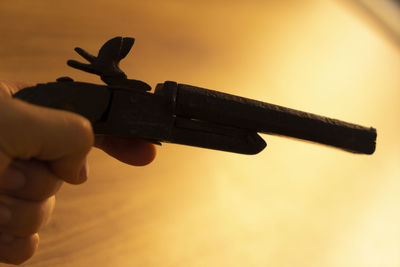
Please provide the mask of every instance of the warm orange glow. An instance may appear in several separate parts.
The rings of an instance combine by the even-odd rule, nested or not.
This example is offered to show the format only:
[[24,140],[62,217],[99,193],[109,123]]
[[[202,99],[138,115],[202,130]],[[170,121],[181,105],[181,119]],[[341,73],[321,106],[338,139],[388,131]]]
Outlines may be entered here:
[[[71,5],[79,2],[81,9],[67,13],[61,8],[69,8],[49,1],[30,1],[52,3],[25,13],[26,28],[47,25],[50,39],[23,29],[28,48],[23,63],[9,58],[9,68],[0,68],[1,78],[46,81],[66,74],[81,80],[98,80],[64,67],[64,60],[73,57],[72,47],[79,45],[94,52],[103,41],[118,34],[137,37],[132,54],[121,64],[130,77],[145,80],[154,85],[165,80],[173,80],[240,95],[378,128],[377,152],[372,156],[355,155],[324,147],[277,137],[265,136],[268,146],[260,155],[245,156],[166,144],[158,149],[158,157],[152,165],[142,168],[133,168],[116,162],[97,150],[91,154],[91,180],[80,188],[65,187],[60,196],[54,221],[79,226],[81,222],[70,219],[65,213],[76,209],[85,222],[85,234],[68,235],[68,245],[77,249],[65,253],[60,243],[60,253],[53,252],[75,266],[335,266],[400,266],[400,137],[400,49],[389,43],[348,9],[335,1],[104,1],[71,1]],[[52,245],[45,242],[55,233],[49,230],[43,234],[43,247],[52,251]],[[97,255],[84,248],[95,243],[102,252]],[[18,14],[10,0],[8,16],[10,20]],[[80,199],[78,207],[67,204],[74,198]],[[14,41],[20,37],[16,32],[7,37]],[[40,14],[49,18],[46,24]],[[59,226],[51,229],[69,230]]]

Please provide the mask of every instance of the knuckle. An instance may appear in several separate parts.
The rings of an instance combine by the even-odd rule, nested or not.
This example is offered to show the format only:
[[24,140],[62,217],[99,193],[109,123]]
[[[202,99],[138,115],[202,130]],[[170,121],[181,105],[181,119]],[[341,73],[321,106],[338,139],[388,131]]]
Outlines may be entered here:
[[18,238],[6,247],[2,248],[0,252],[0,262],[17,265],[19,265],[23,263],[32,257],[35,252],[37,248],[39,239],[37,234],[28,237]]
[[35,185],[35,187],[32,186],[31,188],[25,188],[16,193],[14,193],[14,195],[22,199],[39,202],[44,201],[53,196],[58,191],[62,184],[62,180],[60,179],[50,183],[42,183]]
[[74,114],[72,121],[72,122],[76,135],[80,137],[78,139],[80,143],[80,144],[83,148],[88,149],[93,145],[94,141],[94,136],[92,126],[89,120],[81,116],[76,115]]
[[23,263],[32,257],[32,253],[28,251],[23,251],[21,252],[17,251],[16,250],[15,255],[7,255],[7,257],[2,258],[1,261],[8,264],[19,265]]
[[53,209],[52,198],[49,198],[43,201],[39,201],[32,205],[32,209],[31,213],[29,217],[31,218],[31,224],[25,224],[26,228],[25,229],[21,229],[22,231],[21,235],[25,236],[28,235],[33,234],[39,231],[41,227],[45,224]]
[[39,231],[42,226],[46,223],[52,212],[54,207],[54,201],[53,197],[47,199],[43,201],[32,201],[28,202],[24,201],[24,202],[17,205],[20,207],[15,207],[13,212],[12,220],[8,225],[8,231],[19,237],[25,237],[33,234]]
[[32,196],[32,200],[37,201],[43,201],[55,195],[56,192],[58,191],[62,184],[62,180],[61,179],[57,179],[53,184],[47,183],[47,185],[43,185],[44,189],[39,191],[37,194]]
[[43,201],[52,196],[58,191],[62,184],[62,180],[53,175],[49,169],[46,163],[36,160],[14,160],[8,170],[15,171],[10,173],[12,174],[14,173],[14,177],[8,177],[8,180],[15,180],[15,174],[20,174],[20,177],[23,177],[21,182],[18,185],[18,181],[11,184],[15,187],[8,190],[7,191],[9,194],[20,199],[31,201]]

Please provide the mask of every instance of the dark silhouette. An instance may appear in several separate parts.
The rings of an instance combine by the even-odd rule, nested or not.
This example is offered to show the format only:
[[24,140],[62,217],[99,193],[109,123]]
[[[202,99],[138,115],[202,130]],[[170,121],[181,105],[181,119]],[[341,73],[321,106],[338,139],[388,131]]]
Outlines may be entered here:
[[133,38],[116,37],[105,43],[100,50],[97,57],[80,48],[74,49],[90,63],[86,64],[71,60],[66,63],[72,67],[98,75],[107,85],[100,85],[74,81],[67,77],[58,78],[56,82],[41,84],[21,90],[13,96],[31,103],[53,108],[67,110],[83,115],[91,121],[95,134],[141,138],[157,144],[168,142],[246,154],[255,154],[263,150],[266,144],[257,132],[292,137],[340,148],[355,153],[372,154],[375,150],[376,130],[338,120],[224,93],[169,81],[156,86],[154,93],[149,92],[152,88],[143,81],[127,79],[126,75],[119,67],[119,63],[129,52],[134,42]]

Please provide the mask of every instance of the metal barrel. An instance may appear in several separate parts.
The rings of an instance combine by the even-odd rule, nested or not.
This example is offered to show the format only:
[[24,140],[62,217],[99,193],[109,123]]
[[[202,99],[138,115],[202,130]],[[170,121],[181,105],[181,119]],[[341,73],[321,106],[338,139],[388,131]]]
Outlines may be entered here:
[[[262,133],[291,137],[318,143],[343,149],[354,153],[371,154],[375,151],[375,145],[377,133],[375,129],[371,127],[369,128],[335,119],[325,117],[280,106],[233,95],[223,93],[216,91],[188,85],[175,83],[176,87],[175,104],[174,111],[176,116],[211,122],[218,124],[236,127]],[[171,82],[167,82],[171,87]]]

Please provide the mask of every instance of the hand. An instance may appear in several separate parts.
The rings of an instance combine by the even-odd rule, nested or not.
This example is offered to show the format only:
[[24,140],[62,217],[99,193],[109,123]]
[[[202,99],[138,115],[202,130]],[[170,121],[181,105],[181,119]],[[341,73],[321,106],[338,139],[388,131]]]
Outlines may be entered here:
[[38,245],[39,239],[38,231],[48,220],[53,210],[55,202],[55,194],[59,189],[63,181],[73,184],[83,183],[87,178],[86,157],[93,144],[110,155],[128,164],[141,166],[149,163],[155,158],[155,149],[153,145],[140,140],[112,138],[108,137],[95,138],[89,121],[79,115],[64,111],[35,106],[11,97],[14,93],[30,84],[14,82],[0,82],[0,262],[19,264],[30,258],[34,253]]

